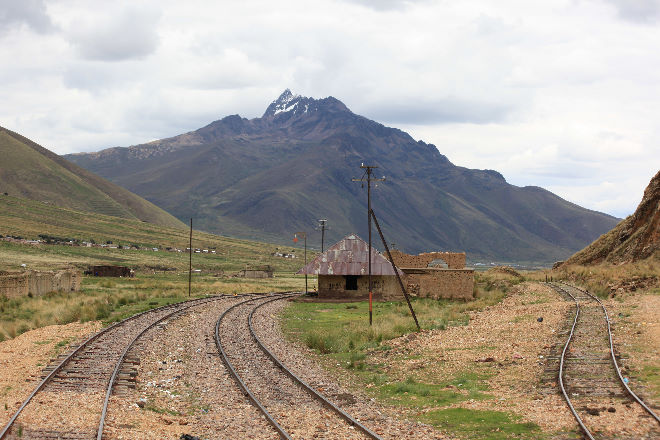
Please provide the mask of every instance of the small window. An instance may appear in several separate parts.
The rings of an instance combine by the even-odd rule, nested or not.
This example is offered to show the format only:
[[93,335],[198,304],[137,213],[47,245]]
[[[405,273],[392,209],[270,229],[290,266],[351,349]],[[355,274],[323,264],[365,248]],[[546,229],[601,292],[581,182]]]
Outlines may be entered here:
[[447,269],[448,267],[448,265],[444,260],[440,259],[435,259],[429,263],[427,267],[431,268],[433,267],[438,268],[442,268]]
[[356,275],[347,275],[345,276],[346,280],[346,285],[345,290],[357,290],[358,288],[358,276]]

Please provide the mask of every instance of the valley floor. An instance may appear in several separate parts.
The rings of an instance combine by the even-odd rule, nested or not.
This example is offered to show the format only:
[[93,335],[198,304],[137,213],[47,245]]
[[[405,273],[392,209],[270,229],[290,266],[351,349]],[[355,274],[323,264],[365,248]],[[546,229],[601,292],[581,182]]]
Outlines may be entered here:
[[[577,439],[575,422],[558,392],[552,369],[557,347],[565,341],[564,329],[572,315],[572,305],[542,283],[524,282],[512,287],[502,301],[478,311],[469,311],[469,322],[406,335],[374,344],[361,353],[342,357],[337,353],[322,354],[306,347],[309,343],[302,332],[273,332],[268,339],[285,361],[310,381],[338,396],[347,410],[377,427],[384,438],[531,439]],[[212,419],[231,417],[244,421],[242,431],[258,438],[270,438],[267,427],[249,423],[256,412],[242,397],[225,397],[232,393],[232,382],[207,352],[212,350],[206,329],[213,323],[213,310],[201,310],[173,320],[145,344],[136,389],[113,399],[116,410],[109,433],[114,438],[129,438],[151,432],[153,438],[177,438],[183,433],[213,437]],[[631,387],[656,409],[660,403],[660,295],[637,293],[605,301],[612,318],[615,342]],[[100,328],[99,321],[41,328],[0,343],[0,424],[4,424],[38,382],[41,369],[70,343]],[[602,428],[604,434],[622,432],[643,434],[646,425],[637,419],[610,419]],[[291,320],[293,304],[283,315],[275,306],[268,316]],[[204,378],[199,372],[212,365],[218,379]],[[316,304],[319,313],[331,313],[328,304]],[[223,425],[219,438],[231,434],[231,427]],[[225,412],[223,405],[232,405],[231,414]],[[603,414],[588,421],[598,424]],[[410,421],[394,422],[396,417]]]

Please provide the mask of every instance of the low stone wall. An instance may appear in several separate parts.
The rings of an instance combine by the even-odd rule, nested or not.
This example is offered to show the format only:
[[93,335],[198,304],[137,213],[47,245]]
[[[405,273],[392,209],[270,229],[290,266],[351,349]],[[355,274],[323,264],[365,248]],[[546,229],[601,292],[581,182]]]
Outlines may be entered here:
[[470,300],[474,299],[474,271],[469,269],[448,269],[426,268],[400,268],[406,274],[404,283],[407,283],[407,289],[410,294],[420,297],[439,299],[453,299]]
[[265,278],[273,278],[273,272],[271,269],[270,271],[264,270],[258,270],[244,269],[238,272],[239,277],[256,279]]
[[435,260],[441,260],[445,262],[449,269],[464,269],[466,262],[466,253],[446,252],[433,252],[423,253],[416,255],[412,255],[404,253],[398,250],[392,250],[391,253],[394,262],[397,267],[418,268],[426,268],[429,264]]
[[11,298],[26,296],[30,294],[36,296],[55,291],[76,291],[80,290],[81,280],[81,272],[74,270],[63,270],[55,272],[45,272],[33,271],[18,273],[6,273],[0,274],[0,296]]

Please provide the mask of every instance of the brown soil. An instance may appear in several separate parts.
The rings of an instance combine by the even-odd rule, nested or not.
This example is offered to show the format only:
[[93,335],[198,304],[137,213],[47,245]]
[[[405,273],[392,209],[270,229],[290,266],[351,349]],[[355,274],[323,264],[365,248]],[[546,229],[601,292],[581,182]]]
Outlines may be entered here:
[[41,371],[48,365],[51,360],[61,353],[67,351],[69,344],[74,343],[98,331],[101,327],[101,322],[88,322],[86,323],[73,323],[65,325],[54,325],[27,332],[15,338],[0,343],[0,425],[3,426],[38,384],[41,379]]
[[[376,351],[369,358],[369,362],[387,365],[387,375],[403,382],[410,374],[427,383],[436,383],[445,381],[463,372],[475,372],[489,375],[487,393],[496,398],[464,401],[448,406],[512,412],[521,416],[524,420],[538,424],[544,432],[553,433],[578,429],[575,422],[558,390],[554,373],[546,371],[554,361],[547,358],[556,355],[557,346],[563,347],[566,335],[560,334],[572,317],[573,306],[544,285],[537,283],[524,283],[515,287],[503,302],[480,312],[472,312],[469,325],[424,333],[414,338],[403,337],[388,343],[394,349],[387,351]],[[646,366],[660,366],[660,318],[657,311],[660,306],[660,297],[642,294],[619,300],[611,300],[606,303],[611,316],[631,314],[628,319],[614,320],[614,344],[630,357],[624,361],[624,366],[630,365],[630,375]],[[638,383],[632,388],[637,391],[652,405],[660,404],[660,387],[645,387]],[[630,431],[635,429],[636,420],[621,421]]]

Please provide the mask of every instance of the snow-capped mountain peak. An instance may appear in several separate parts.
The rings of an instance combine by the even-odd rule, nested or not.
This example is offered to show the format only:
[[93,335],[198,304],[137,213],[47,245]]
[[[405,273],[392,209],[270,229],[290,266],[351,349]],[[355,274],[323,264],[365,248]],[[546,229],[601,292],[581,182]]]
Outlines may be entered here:
[[332,97],[328,97],[320,100],[292,93],[288,87],[276,100],[272,101],[264,113],[263,117],[268,118],[275,118],[279,119],[285,116],[289,118],[303,115],[309,113],[321,111],[349,111],[344,104]]
[[287,88],[279,97],[270,104],[265,113],[264,116],[275,116],[282,113],[288,113],[297,114],[306,113],[309,108],[310,101],[315,101],[311,98],[307,98],[297,94],[293,94],[290,89]]

